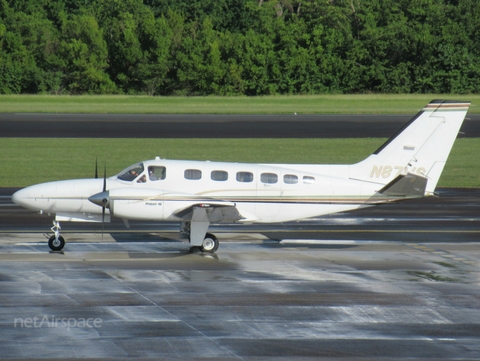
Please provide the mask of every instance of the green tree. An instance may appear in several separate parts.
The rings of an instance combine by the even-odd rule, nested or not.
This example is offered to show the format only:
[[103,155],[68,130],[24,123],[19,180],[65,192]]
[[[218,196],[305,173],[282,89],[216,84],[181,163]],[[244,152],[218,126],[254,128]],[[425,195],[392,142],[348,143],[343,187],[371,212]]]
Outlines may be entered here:
[[52,60],[52,65],[60,69],[64,75],[65,85],[71,93],[97,93],[99,94],[115,92],[116,86],[110,79],[104,70],[108,68],[108,53],[106,44],[103,38],[103,33],[94,17],[90,15],[74,15],[62,25],[62,39],[60,43],[58,52],[59,56]]
[[[38,91],[37,80],[39,76],[39,70],[36,64],[35,57],[28,47],[35,36],[35,29],[28,33],[29,25],[33,22],[33,28],[36,28],[35,18],[20,11],[15,12],[4,0],[2,0],[1,5],[0,12],[3,16],[0,20],[0,93],[35,93]],[[22,31],[26,31],[24,35],[25,39],[22,35]]]
[[213,28],[211,20],[207,16],[202,24],[191,23],[186,27],[181,46],[176,53],[176,63],[178,80],[185,91],[189,94],[209,94],[222,93],[222,84],[225,73],[225,68],[221,59],[220,46],[220,40],[217,33]]
[[143,52],[143,56],[136,66],[133,72],[135,77],[143,86],[142,90],[148,94],[153,95],[157,93],[164,94],[164,89],[167,82],[168,73],[172,62],[170,58],[171,48],[174,36],[172,31],[166,18],[162,16],[154,21],[154,23],[146,34],[148,38],[144,41],[150,43]]

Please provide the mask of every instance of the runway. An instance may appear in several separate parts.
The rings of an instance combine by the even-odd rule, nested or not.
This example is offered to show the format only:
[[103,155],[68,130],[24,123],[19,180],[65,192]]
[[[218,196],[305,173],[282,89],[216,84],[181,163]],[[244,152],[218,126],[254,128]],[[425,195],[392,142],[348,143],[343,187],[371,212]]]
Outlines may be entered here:
[[187,244],[176,239],[176,226],[168,223],[165,228],[146,223],[133,224],[133,232],[127,231],[119,224],[107,225],[103,240],[100,229],[65,223],[61,226],[68,243],[63,253],[50,253],[42,232],[47,232],[51,217],[37,215],[12,205],[8,198],[13,189],[1,189],[0,197],[0,359],[141,359],[179,360],[192,359],[237,360],[304,359],[346,360],[357,359],[381,360],[480,359],[480,248],[480,190],[458,189],[440,189],[440,197],[395,204],[327,217],[271,226],[215,226],[214,231],[221,240],[219,251],[213,256],[190,252]]
[[[319,114],[277,115],[196,115],[142,114],[60,114],[0,113],[1,137],[14,137],[111,138],[340,138],[363,137],[390,137],[415,115],[323,115]],[[480,137],[480,114],[468,114],[462,128],[462,137]]]
[[[338,213],[321,217],[273,225],[255,224],[248,225],[238,224],[213,224],[210,229],[215,233],[260,234],[266,239],[299,239],[343,240],[347,239],[364,240],[386,240],[424,242],[476,242],[480,240],[480,189],[458,188],[437,189],[438,197],[430,197],[402,202],[381,205],[352,212]],[[36,214],[11,203],[10,197],[16,189],[12,188],[0,188],[0,233],[43,233],[49,231],[54,216]],[[104,232],[110,234],[121,242],[124,238],[142,241],[146,237],[150,240],[152,233],[160,233],[169,239],[177,237],[179,227],[178,223],[162,223],[135,221],[130,221],[131,228],[127,229],[121,220],[114,218],[111,223],[104,224]],[[103,227],[97,223],[85,223],[67,222],[62,225],[62,233],[100,233]]]
[[[241,224],[214,224],[210,226],[213,233],[258,234],[265,239],[281,240],[285,239],[350,240],[390,240],[407,242],[480,242],[480,189],[458,188],[437,189],[438,196],[376,206],[355,211],[327,215],[322,217],[272,225],[264,224],[245,225]],[[53,216],[37,214],[31,211],[18,207],[11,202],[10,197],[16,189],[12,188],[0,188],[0,234],[44,233],[49,231],[52,224]],[[111,223],[104,224],[104,232],[120,242],[126,239],[130,241],[155,240],[155,234],[161,234],[160,239],[178,239],[179,223],[163,223],[132,221],[128,230],[120,219],[113,218]],[[84,223],[68,222],[61,225],[68,243],[68,233],[101,233],[103,227],[98,223]]]

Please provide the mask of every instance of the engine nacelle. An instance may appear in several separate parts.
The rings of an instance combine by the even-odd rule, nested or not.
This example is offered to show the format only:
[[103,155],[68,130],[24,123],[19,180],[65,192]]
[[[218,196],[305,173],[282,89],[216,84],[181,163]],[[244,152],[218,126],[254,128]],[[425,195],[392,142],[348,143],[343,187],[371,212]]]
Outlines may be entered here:
[[113,216],[130,220],[141,220],[160,221],[164,220],[164,205],[162,200],[132,200],[118,199],[116,200],[110,200],[110,212]]

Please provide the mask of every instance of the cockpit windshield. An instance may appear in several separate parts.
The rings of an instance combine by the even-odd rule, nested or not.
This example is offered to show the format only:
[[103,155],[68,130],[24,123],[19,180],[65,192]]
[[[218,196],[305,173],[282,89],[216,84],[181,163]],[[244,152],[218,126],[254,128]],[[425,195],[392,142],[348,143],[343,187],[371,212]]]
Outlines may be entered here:
[[137,164],[133,165],[124,170],[117,175],[117,178],[124,181],[132,181],[141,175],[140,174],[144,171],[144,167],[142,162]]

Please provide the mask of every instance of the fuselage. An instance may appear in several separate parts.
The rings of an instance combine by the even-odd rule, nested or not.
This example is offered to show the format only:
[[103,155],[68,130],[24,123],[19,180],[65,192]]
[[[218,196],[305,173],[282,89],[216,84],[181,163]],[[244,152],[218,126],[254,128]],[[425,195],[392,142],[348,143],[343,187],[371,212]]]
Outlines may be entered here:
[[[286,165],[167,160],[158,158],[132,165],[115,176],[106,179],[106,188],[109,194],[109,212],[114,216],[128,220],[182,221],[181,210],[188,208],[190,204],[218,202],[233,205],[237,208],[241,216],[234,219],[220,219],[228,221],[255,222],[281,222],[358,208],[380,202],[379,198],[371,199],[380,186],[374,183],[348,179],[349,165],[316,166],[312,165]],[[25,207],[33,210],[86,221],[102,213],[102,208],[88,199],[102,191],[104,179],[79,179],[45,183],[28,187],[15,193],[13,197],[14,202]]]

